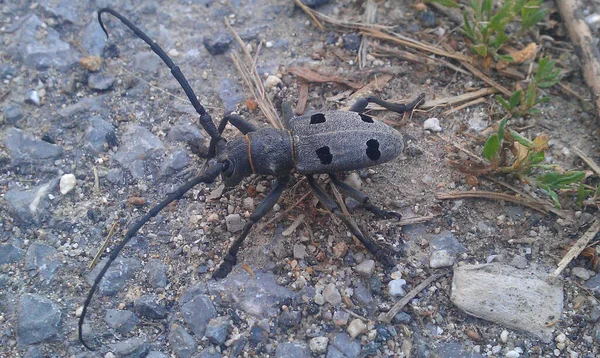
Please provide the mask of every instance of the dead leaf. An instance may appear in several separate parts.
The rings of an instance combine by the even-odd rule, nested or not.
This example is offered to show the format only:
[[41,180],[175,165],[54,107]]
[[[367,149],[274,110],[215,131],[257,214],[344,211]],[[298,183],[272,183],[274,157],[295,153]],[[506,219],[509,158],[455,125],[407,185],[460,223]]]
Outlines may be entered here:
[[86,56],[88,57],[81,58],[80,61],[80,65],[87,70],[91,72],[97,72],[100,68],[102,64],[103,59],[97,56]]
[[144,198],[135,196],[134,196],[127,198],[127,203],[134,206],[142,206],[146,204],[146,200]]
[[306,81],[301,80],[300,82],[299,95],[297,104],[295,110],[296,115],[301,115],[305,112],[306,104],[307,102],[309,89],[308,84]]
[[250,98],[246,100],[246,105],[249,111],[254,111],[258,107],[258,103],[254,99]]

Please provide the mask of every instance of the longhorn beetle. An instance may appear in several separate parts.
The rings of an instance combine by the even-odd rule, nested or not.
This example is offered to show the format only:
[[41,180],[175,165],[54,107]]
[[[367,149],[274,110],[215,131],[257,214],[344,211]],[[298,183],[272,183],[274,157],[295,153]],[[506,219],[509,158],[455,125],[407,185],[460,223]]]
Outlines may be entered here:
[[[199,183],[212,183],[220,174],[226,187],[234,187],[250,174],[269,175],[277,178],[274,188],[257,207],[243,228],[242,232],[230,247],[222,263],[212,276],[216,279],[226,278],[236,263],[236,257],[240,247],[254,225],[271,210],[286,187],[293,171],[306,176],[308,183],[316,196],[325,208],[340,218],[352,233],[379,261],[389,265],[393,264],[386,251],[370,238],[363,235],[355,223],[342,214],[337,204],[313,178],[313,174],[328,174],[332,182],[342,193],[359,201],[364,208],[381,217],[393,216],[400,217],[398,213],[383,210],[371,204],[367,195],[342,182],[334,173],[365,168],[392,160],[402,152],[404,146],[401,135],[394,129],[363,113],[370,102],[378,104],[389,110],[399,113],[412,110],[423,101],[423,94],[407,105],[388,102],[374,97],[368,97],[358,100],[349,111],[331,111],[294,117],[289,104],[283,106],[283,121],[285,129],[257,128],[239,115],[231,114],[224,117],[217,127],[199,101],[180,69],[163,50],[142,31],[121,14],[109,8],[103,8],[98,13],[98,20],[103,30],[108,37],[101,15],[105,12],[116,17],[146,43],[162,59],[181,86],[198,114],[200,123],[210,137],[210,144],[204,155],[211,161],[206,171],[184,184],[154,207],[128,230],[122,240],[110,254],[108,260],[95,279],[84,303],[79,322],[79,339],[86,348],[93,350],[83,339],[82,329],[86,313],[94,293],[109,267],[123,248],[142,226],[169,204],[180,199],[183,195]],[[221,136],[228,122],[244,134],[229,141]]]

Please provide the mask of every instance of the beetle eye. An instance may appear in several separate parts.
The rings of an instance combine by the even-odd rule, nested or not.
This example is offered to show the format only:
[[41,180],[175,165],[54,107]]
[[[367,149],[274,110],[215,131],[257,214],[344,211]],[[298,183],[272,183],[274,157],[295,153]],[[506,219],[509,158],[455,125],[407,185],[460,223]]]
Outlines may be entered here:
[[228,177],[229,177],[233,174],[234,170],[234,164],[230,160],[226,160],[222,162],[223,168],[223,173]]

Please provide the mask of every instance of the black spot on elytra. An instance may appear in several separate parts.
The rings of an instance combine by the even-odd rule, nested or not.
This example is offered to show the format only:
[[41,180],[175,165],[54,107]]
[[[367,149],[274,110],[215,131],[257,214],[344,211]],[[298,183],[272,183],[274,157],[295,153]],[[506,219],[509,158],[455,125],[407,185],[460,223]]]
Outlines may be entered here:
[[321,163],[322,164],[326,165],[331,164],[333,157],[328,146],[324,146],[316,150],[316,153]]
[[374,139],[369,139],[371,140],[368,140],[366,144],[367,144],[366,155],[367,153],[368,158],[374,161],[378,160],[381,156],[381,152],[379,150],[379,143],[378,141]]
[[369,123],[374,123],[374,121],[372,117],[362,114],[359,114],[362,120],[363,121]]
[[310,120],[310,124],[314,124],[323,123],[326,121],[324,114],[320,113],[318,113],[313,115],[312,115]]

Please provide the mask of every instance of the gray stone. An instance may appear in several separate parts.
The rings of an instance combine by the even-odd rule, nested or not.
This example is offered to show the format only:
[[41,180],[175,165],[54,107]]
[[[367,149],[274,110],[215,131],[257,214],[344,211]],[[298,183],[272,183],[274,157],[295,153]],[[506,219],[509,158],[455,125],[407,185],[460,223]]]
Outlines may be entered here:
[[110,170],[106,176],[106,179],[111,183],[117,185],[121,185],[125,183],[125,179],[124,175],[123,170],[122,170],[118,168],[115,168]]
[[14,125],[22,119],[24,118],[24,115],[23,110],[21,105],[11,103],[6,105],[3,108],[3,115],[5,123],[5,124]]
[[293,254],[295,259],[299,259],[301,260],[305,258],[306,254],[306,246],[301,244],[295,244],[293,248]]
[[329,341],[327,337],[313,337],[309,342],[309,347],[312,352],[317,354],[321,354],[326,352],[327,351],[328,341]]
[[459,242],[454,234],[448,231],[444,231],[437,235],[432,235],[429,240],[429,243],[431,251],[446,250],[449,254],[454,255],[464,253],[468,251],[464,245]]
[[[216,297],[220,300],[222,305],[229,306],[240,309],[249,314],[258,317],[275,317],[279,311],[276,306],[286,299],[296,298],[296,294],[288,288],[277,284],[277,277],[271,272],[267,272],[255,271],[255,278],[252,278],[246,271],[241,272],[234,272],[224,279],[217,281],[213,280],[208,283],[208,287],[210,295]],[[239,287],[244,287],[244,290],[239,290]]]
[[250,334],[249,339],[250,342],[255,345],[261,342],[265,342],[269,340],[268,339],[269,333],[259,326],[257,325],[253,325],[250,330]]
[[230,318],[226,316],[221,316],[211,319],[208,324],[206,328],[205,335],[211,343],[219,346],[225,343],[228,333],[230,325]]
[[75,1],[69,0],[48,0],[40,3],[41,8],[42,8],[46,15],[55,18],[60,24],[80,24],[80,12],[83,10],[79,8],[81,3]]
[[204,295],[198,295],[181,306],[181,313],[186,323],[194,334],[199,337],[203,337],[205,335],[206,327],[211,319],[217,317],[217,312],[212,302],[208,296]]
[[168,358],[170,357],[166,354],[158,351],[150,351],[146,357],[147,358]]
[[70,120],[74,120],[86,118],[89,118],[90,114],[98,114],[106,118],[109,114],[109,110],[104,101],[105,96],[97,96],[95,97],[84,98],[73,104],[59,110],[58,112],[59,116],[65,119]]
[[275,355],[276,358],[310,358],[310,353],[308,345],[304,342],[300,341],[289,342],[279,343],[276,350]]
[[329,348],[334,348],[341,352],[345,357],[351,358],[355,358],[359,356],[361,348],[360,343],[355,340],[351,339],[351,337],[346,333],[336,333],[330,344]]
[[393,321],[396,324],[408,324],[412,321],[412,317],[408,313],[404,312],[400,312],[394,316]]
[[396,280],[391,280],[388,284],[388,291],[391,296],[404,296],[406,293],[404,289],[405,285],[406,285],[406,281],[402,279],[394,279]]
[[[120,257],[115,260],[110,267],[101,281],[98,287],[98,291],[101,295],[110,296],[114,295],[122,290],[126,284],[126,281],[133,276],[135,272],[141,268],[141,264],[140,261],[134,258],[126,258]],[[87,276],[87,282],[92,285],[96,277],[108,259],[109,258],[103,258]]]
[[189,159],[186,152],[183,150],[179,150],[167,156],[164,160],[161,166],[161,174],[164,176],[170,176],[178,172],[184,168],[189,164]]
[[193,357],[195,358],[221,358],[221,354],[211,347],[210,347],[203,350],[198,354]]
[[24,294],[21,298],[19,306],[17,336],[18,340],[20,344],[33,344],[49,340],[57,334],[61,320],[62,313],[60,309],[56,304],[44,297],[32,294]]
[[457,307],[474,316],[512,328],[530,333],[547,343],[552,340],[554,327],[546,325],[548,322],[562,315],[563,307],[563,289],[560,283],[552,284],[546,281],[547,277],[546,273],[529,270],[520,270],[510,266],[498,264],[486,264],[482,265],[468,265],[455,268],[452,286],[451,300]]
[[222,54],[226,52],[229,48],[233,40],[233,36],[229,32],[221,31],[215,34],[212,38],[206,37],[203,39],[203,43],[208,52],[213,56]]
[[22,130],[14,128],[11,128],[6,131],[5,144],[9,152],[13,165],[18,165],[24,163],[48,163],[55,159],[60,158],[63,153],[63,148],[57,145],[46,142],[40,139],[34,138]]
[[8,264],[20,261],[22,258],[24,250],[12,244],[0,244],[0,265]]
[[164,319],[167,315],[166,307],[164,302],[158,298],[157,294],[147,294],[142,296],[134,301],[134,310],[137,315],[151,319]]
[[81,46],[86,50],[89,55],[101,57],[107,39],[98,22],[94,19],[82,30]]
[[600,273],[597,273],[597,274],[593,276],[584,283],[584,287],[585,287],[592,290],[592,291],[596,293],[600,293]]
[[114,137],[115,129],[112,124],[105,120],[99,116],[91,116],[88,120],[89,125],[83,137],[84,141],[84,147],[89,149],[93,152],[98,153],[105,150],[105,143],[107,143],[107,136],[112,134]]
[[142,358],[146,357],[150,349],[149,345],[144,338],[135,337],[114,344],[110,344],[109,346],[112,352],[119,358]]
[[36,270],[44,280],[51,281],[54,277],[56,271],[61,265],[61,256],[54,247],[38,242],[34,242],[28,248],[25,261],[25,266],[27,270]]
[[597,305],[593,307],[592,308],[588,318],[589,321],[594,322],[598,321],[600,318],[600,305]]
[[586,280],[588,280],[591,276],[590,272],[585,268],[583,267],[573,267],[571,271],[573,275],[585,281]]
[[[14,34],[14,41],[8,46],[7,51],[9,55],[18,61],[23,61],[27,66],[35,68],[39,70],[44,70],[50,67],[64,68],[76,62],[78,58],[77,53],[71,49],[70,45],[60,39],[60,35],[54,28],[46,27],[41,32],[42,21],[35,15],[31,15],[20,27]],[[40,32],[46,36],[39,36]]]
[[58,184],[59,180],[56,179],[49,182],[36,186],[29,190],[22,191],[15,188],[7,191],[5,197],[10,213],[24,226],[40,223],[48,214],[48,195]]
[[89,75],[88,80],[88,86],[92,89],[99,91],[105,91],[111,89],[115,82],[115,78],[102,73],[94,73]]
[[152,74],[157,74],[159,70],[163,68],[164,65],[160,58],[152,52],[148,51],[146,52],[138,52],[133,58],[133,63],[132,67],[141,72]]
[[329,345],[327,349],[327,351],[326,358],[347,358],[341,351],[331,345]]
[[164,288],[167,284],[167,266],[159,260],[150,260],[145,267],[145,271],[147,272],[147,279],[149,284],[154,288]]
[[224,78],[220,80],[217,86],[217,91],[220,99],[223,104],[223,111],[227,113],[235,111],[237,104],[245,101],[245,93],[238,81],[234,81],[228,78]]
[[284,311],[280,313],[278,320],[279,325],[286,327],[292,327],[299,326],[302,316],[300,311]]
[[246,337],[242,336],[235,340],[234,340],[230,346],[231,357],[238,357],[242,356],[242,352],[247,342]]
[[342,36],[343,43],[345,48],[351,51],[357,52],[359,50],[361,41],[361,36],[357,34],[353,33],[351,33]]
[[9,79],[14,77],[17,75],[18,71],[14,66],[7,64],[0,64],[0,79]]
[[355,270],[360,274],[366,277],[370,277],[373,275],[375,268],[375,262],[372,260],[365,260],[355,267]]
[[199,295],[203,295],[208,294],[208,289],[206,283],[200,283],[186,289],[179,299],[179,304],[182,305],[190,301],[194,298]]
[[171,328],[169,335],[169,343],[173,350],[175,354],[178,358],[190,358],[196,352],[197,346],[193,336],[188,333],[184,328],[180,326],[175,324]]
[[126,334],[131,331],[134,327],[140,323],[139,319],[132,311],[126,310],[111,309],[107,309],[105,313],[104,319],[107,324],[121,334]]
[[164,145],[161,140],[145,128],[137,125],[130,125],[122,136],[121,143],[117,152],[113,157],[122,166],[130,171],[133,177],[137,179],[142,178],[145,174],[144,163],[144,159],[162,156],[165,150]]
[[28,104],[32,104],[38,106],[42,105],[41,104],[41,99],[37,90],[30,90],[26,92],[24,102]]
[[361,307],[365,308],[367,311],[372,312],[375,308],[373,303],[374,299],[370,289],[365,286],[361,281],[355,285],[354,289],[354,293],[352,297],[359,303]]
[[244,227],[246,223],[244,219],[243,220],[239,214],[230,214],[225,217],[227,230],[232,233],[241,232]]
[[528,261],[525,255],[517,255],[511,260],[510,265],[519,269],[523,269],[527,268],[528,264]]
[[324,289],[322,294],[325,300],[331,304],[331,305],[336,306],[340,304],[342,300],[341,301],[341,296],[338,289],[336,287],[334,283],[329,283]]
[[176,142],[183,142],[202,143],[204,137],[201,130],[195,125],[188,123],[183,123],[171,127],[166,137],[171,141]]

